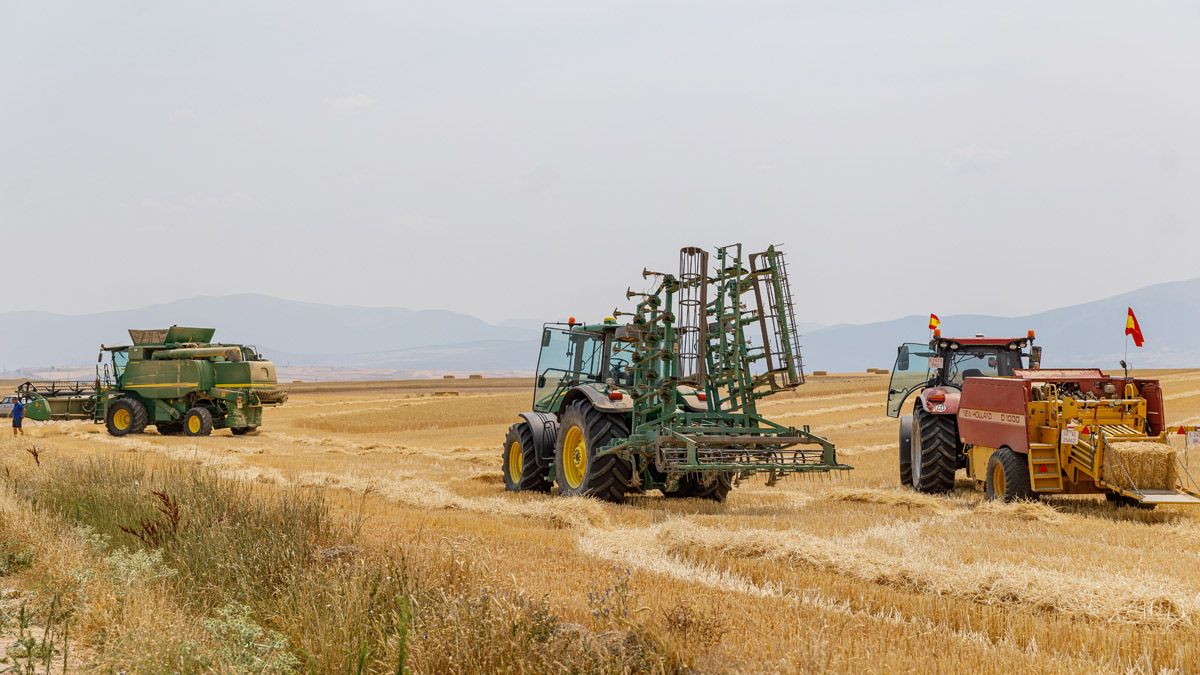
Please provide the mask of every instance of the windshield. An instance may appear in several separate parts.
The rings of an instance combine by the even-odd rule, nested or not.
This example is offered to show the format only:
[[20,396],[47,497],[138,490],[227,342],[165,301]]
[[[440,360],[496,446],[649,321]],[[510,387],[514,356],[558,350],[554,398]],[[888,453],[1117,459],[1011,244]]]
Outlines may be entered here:
[[1020,351],[992,348],[982,349],[969,349],[956,351],[945,366],[945,384],[961,387],[964,379],[974,377],[1012,376],[1014,370],[1022,367]]
[[129,360],[129,355],[127,351],[112,351],[112,358],[115,377],[120,380],[127,365]]
[[604,340],[601,334],[554,327],[544,329],[535,387],[534,410],[544,410],[553,404],[558,391],[580,383],[601,381],[608,376],[602,373]]

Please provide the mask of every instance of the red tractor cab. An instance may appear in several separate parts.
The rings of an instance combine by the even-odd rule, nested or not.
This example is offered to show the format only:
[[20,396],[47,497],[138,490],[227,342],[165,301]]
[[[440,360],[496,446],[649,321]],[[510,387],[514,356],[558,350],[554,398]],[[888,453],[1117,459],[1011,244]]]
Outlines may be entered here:
[[[1019,370],[1040,368],[1041,348],[1033,345],[1035,334],[1030,330],[1027,336],[1014,338],[977,336],[948,339],[936,331],[929,343],[906,343],[899,346],[888,390],[887,410],[889,417],[900,417],[899,444],[899,473],[901,483],[923,492],[945,492],[953,489],[955,472],[965,466],[957,417],[964,380],[977,377],[1011,377]],[[913,393],[917,393],[911,415],[899,416],[904,404]]]

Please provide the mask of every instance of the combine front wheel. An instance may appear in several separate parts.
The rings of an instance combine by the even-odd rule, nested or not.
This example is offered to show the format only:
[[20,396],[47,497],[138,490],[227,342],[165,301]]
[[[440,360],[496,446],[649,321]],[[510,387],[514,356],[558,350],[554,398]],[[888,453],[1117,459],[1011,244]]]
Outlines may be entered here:
[[993,500],[1011,501],[1032,499],[1037,497],[1032,490],[1027,461],[1025,457],[1007,448],[1001,448],[993,452],[988,462],[985,484],[985,494],[988,499]]
[[612,502],[623,502],[632,480],[632,466],[616,455],[596,457],[595,452],[615,440],[627,437],[629,433],[629,423],[626,415],[599,412],[586,401],[582,400],[570,404],[561,416],[555,456],[556,480],[563,496],[591,496]]
[[120,398],[109,404],[106,416],[106,426],[109,433],[114,436],[121,436],[141,433],[147,425],[148,421],[147,411],[141,402],[132,398]]
[[206,436],[211,434],[213,427],[213,421],[211,413],[208,409],[198,406],[188,410],[184,417],[183,428],[185,435],[190,436]]
[[256,426],[251,426],[247,427],[235,427],[231,428],[232,435],[245,435],[253,433],[257,431],[258,427]]
[[914,419],[911,448],[911,485],[918,491],[927,493],[950,492],[954,486],[954,477],[957,467],[959,447],[956,419],[949,415],[936,415],[925,412],[919,404]]
[[505,439],[502,455],[502,468],[506,490],[511,491],[525,491],[548,492],[553,484],[546,477],[546,472],[538,467],[534,437],[528,423],[522,422],[510,427]]

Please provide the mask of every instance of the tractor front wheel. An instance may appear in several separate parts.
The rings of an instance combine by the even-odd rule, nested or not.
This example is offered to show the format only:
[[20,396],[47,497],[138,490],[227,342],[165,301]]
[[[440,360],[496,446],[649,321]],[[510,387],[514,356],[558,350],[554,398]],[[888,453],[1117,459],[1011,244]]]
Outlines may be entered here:
[[556,442],[555,461],[556,481],[563,496],[590,496],[616,503],[623,502],[632,481],[632,466],[617,455],[596,456],[597,451],[606,445],[629,435],[629,419],[625,414],[600,412],[584,399],[569,405],[560,417],[559,433]]
[[185,435],[190,436],[205,436],[210,435],[213,429],[213,420],[211,412],[206,408],[197,406],[190,409],[185,413],[183,424],[183,430]]
[[1000,448],[992,453],[987,465],[987,473],[985,481],[985,495],[990,500],[1001,500],[1007,502],[1018,500],[1027,500],[1036,498],[1036,494],[1032,491],[1028,465],[1026,457],[1008,448]]
[[915,490],[926,493],[950,492],[954,486],[954,478],[958,463],[959,443],[956,419],[953,415],[936,415],[925,412],[918,401],[914,417],[911,447],[911,485]]
[[535,443],[532,431],[527,421],[510,426],[506,436],[502,452],[502,468],[506,491],[517,491],[549,492],[553,483],[547,478],[547,470],[538,467]]
[[148,416],[145,406],[138,400],[131,398],[119,398],[109,404],[106,414],[106,428],[111,435],[119,437],[129,434],[137,434],[143,432],[148,423]]

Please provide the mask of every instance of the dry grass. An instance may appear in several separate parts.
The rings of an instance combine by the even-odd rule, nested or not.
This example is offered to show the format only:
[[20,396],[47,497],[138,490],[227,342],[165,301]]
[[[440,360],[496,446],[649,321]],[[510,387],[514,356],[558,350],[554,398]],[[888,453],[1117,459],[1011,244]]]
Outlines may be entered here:
[[[836,374],[811,380],[795,394],[769,399],[763,410],[832,437],[856,470],[843,477],[785,480],[772,489],[755,479],[737,488],[725,505],[647,495],[620,506],[546,496],[506,494],[499,479],[500,442],[515,413],[529,406],[529,382],[477,381],[304,385],[283,408],[271,410],[262,434],[249,437],[111,439],[90,424],[30,425],[28,442],[37,442],[43,464],[102,455],[134,458],[155,470],[181,465],[205,467],[269,495],[323,488],[334,523],[351,520],[359,559],[400,559],[413,610],[407,659],[414,672],[541,672],[545,671],[854,672],[1193,672],[1200,662],[1200,511],[1164,506],[1153,512],[1113,506],[1093,497],[1064,497],[1017,504],[989,504],[964,480],[951,496],[922,496],[896,486],[895,422],[881,414],[886,377]],[[336,567],[345,576],[300,576],[262,623],[285,636],[296,654],[350,639],[330,627],[304,638],[301,627],[323,620],[361,635],[353,609],[370,603],[368,568]],[[92,631],[107,625],[122,642],[105,642],[106,653],[152,652],[159,663],[180,663],[184,647],[211,636],[185,594],[172,590],[180,577],[150,581],[166,591],[146,594],[133,616],[161,616],[169,634],[149,637],[145,626],[114,612],[92,615]],[[69,532],[29,529],[25,539],[0,547],[0,569],[8,553],[18,571],[0,580],[27,590],[52,567],[68,571],[93,564],[95,555],[75,548]],[[1165,373],[1169,422],[1200,418],[1200,371]],[[0,460],[23,466],[33,463],[22,444],[0,440]],[[33,568],[21,570],[21,552],[37,549]],[[25,499],[9,495],[10,507],[28,509]],[[143,493],[146,515],[154,514],[154,502]],[[460,392],[456,397],[432,397],[446,388]],[[1200,459],[1192,450],[1193,475]]]

